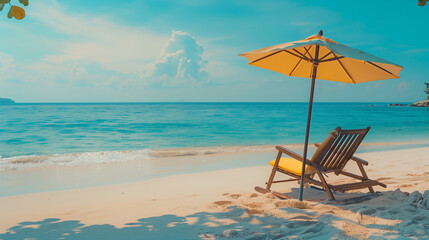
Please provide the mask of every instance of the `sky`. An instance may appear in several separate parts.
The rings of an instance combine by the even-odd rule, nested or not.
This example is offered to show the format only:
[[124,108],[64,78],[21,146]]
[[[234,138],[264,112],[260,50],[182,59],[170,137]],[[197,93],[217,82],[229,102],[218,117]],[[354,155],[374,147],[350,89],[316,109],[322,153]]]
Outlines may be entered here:
[[[310,85],[310,79],[292,77],[247,65],[248,61],[238,54],[282,43],[303,39],[316,33],[322,29],[325,37],[390,61],[404,67],[399,79],[383,80],[355,85],[321,80],[317,81],[314,100],[318,102],[412,102],[425,100],[424,83],[429,81],[429,23],[429,6],[417,7],[417,0],[399,0],[385,1],[363,0],[358,1],[282,0],[249,1],[217,0],[189,0],[101,1],[65,0],[57,1],[30,1],[24,20],[7,19],[8,5],[0,14],[0,97],[11,98],[18,102],[308,102]],[[23,6],[16,0],[12,0],[12,4]]]

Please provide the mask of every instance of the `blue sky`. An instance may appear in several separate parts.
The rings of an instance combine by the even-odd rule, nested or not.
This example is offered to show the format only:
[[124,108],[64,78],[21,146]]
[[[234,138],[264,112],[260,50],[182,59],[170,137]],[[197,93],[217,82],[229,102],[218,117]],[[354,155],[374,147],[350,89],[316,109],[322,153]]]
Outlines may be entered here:
[[290,77],[247,65],[248,61],[237,54],[273,45],[305,38],[323,29],[326,37],[404,66],[399,79],[386,80],[354,85],[325,81],[317,81],[314,101],[357,102],[366,101],[411,102],[425,99],[424,82],[429,80],[429,26],[427,21],[429,6],[417,7],[417,1],[284,1],[247,1],[199,0],[171,1],[157,0],[135,1],[89,1],[73,0],[47,1],[31,1],[26,9],[26,18],[20,21],[6,18],[8,7],[0,13],[1,36],[0,41],[0,97],[8,97],[20,102],[107,102],[200,101],[204,102],[233,101],[284,101],[303,102],[308,101],[310,80]]

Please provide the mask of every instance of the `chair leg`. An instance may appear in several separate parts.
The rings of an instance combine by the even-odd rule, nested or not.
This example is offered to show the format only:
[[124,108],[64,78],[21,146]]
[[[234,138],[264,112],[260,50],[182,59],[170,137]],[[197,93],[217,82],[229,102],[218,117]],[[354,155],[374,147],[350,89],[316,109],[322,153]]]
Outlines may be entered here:
[[[368,177],[364,169],[362,164],[359,162],[357,162],[359,168],[364,179],[367,180],[368,178]],[[371,185],[369,188],[368,186],[369,191],[372,193],[374,193],[375,192],[373,188],[372,187]]]
[[331,199],[331,200],[335,200],[335,198],[325,179],[322,174],[318,170],[317,173],[322,183],[324,188],[325,188],[325,190]]
[[276,159],[275,163],[272,170],[271,174],[267,183],[266,189],[269,190],[270,190],[272,184],[274,179],[275,174],[276,174],[279,163],[282,153],[282,152],[279,151],[279,152]]

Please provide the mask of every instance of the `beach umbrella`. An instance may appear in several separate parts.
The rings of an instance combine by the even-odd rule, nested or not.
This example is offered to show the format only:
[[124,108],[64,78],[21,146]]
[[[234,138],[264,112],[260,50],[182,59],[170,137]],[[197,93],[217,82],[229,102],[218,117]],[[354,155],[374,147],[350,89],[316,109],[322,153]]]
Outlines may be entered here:
[[[323,31],[319,31],[319,34],[314,35],[302,40],[286,43],[264,48],[239,55],[248,59],[250,65],[266,69],[295,77],[312,78],[311,85],[304,148],[303,157],[305,161],[307,157],[308,142],[311,118],[313,99],[316,77],[321,80],[325,80],[349,83],[353,84],[372,81],[395,78],[399,78],[399,73],[402,69],[402,67],[391,62],[353,48],[344,45],[327,38],[323,37]],[[302,200],[303,196],[304,176],[306,163],[303,160],[299,196],[299,200]]]

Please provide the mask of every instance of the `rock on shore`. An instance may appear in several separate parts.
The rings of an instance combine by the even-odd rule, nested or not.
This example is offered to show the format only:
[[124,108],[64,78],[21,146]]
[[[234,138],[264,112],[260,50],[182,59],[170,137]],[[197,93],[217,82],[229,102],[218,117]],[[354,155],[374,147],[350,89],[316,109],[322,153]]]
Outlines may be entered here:
[[407,104],[398,104],[392,103],[394,104],[388,104],[388,106],[410,106]]
[[424,101],[418,102],[411,104],[411,106],[422,107],[429,107],[429,100]]

